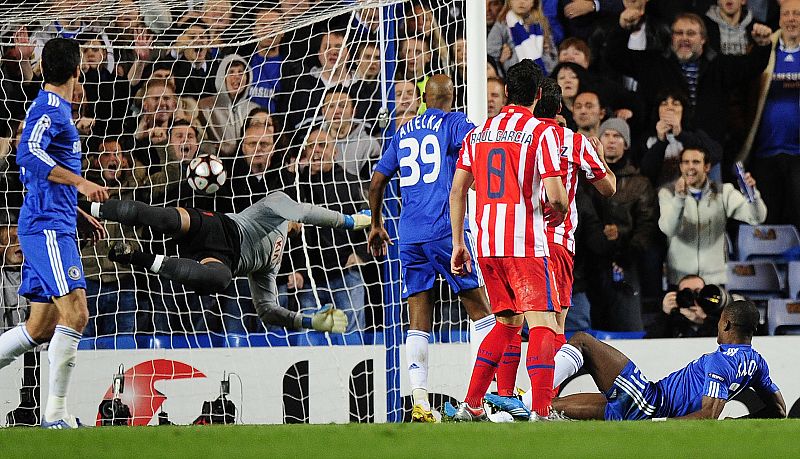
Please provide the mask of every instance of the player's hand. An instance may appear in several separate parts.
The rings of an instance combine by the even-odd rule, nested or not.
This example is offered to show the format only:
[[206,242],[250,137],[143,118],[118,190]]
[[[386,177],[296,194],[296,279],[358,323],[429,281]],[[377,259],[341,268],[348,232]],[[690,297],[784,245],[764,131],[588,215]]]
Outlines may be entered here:
[[556,227],[560,225],[565,219],[565,214],[555,209],[548,203],[545,203],[543,210],[543,215],[548,226],[551,227]]
[[330,304],[327,304],[320,309],[312,317],[311,325],[314,330],[335,333],[344,333],[347,328],[348,323],[348,319],[345,313],[334,306]]
[[772,29],[765,25],[757,23],[753,25],[751,33],[755,43],[760,46],[768,45],[771,42],[770,37],[772,33]]
[[454,245],[451,260],[451,272],[456,275],[460,276],[464,276],[472,272],[471,260],[471,256],[466,246],[467,245]]
[[567,4],[564,8],[564,15],[569,19],[573,19],[584,15],[589,14],[594,12],[594,4],[592,0],[574,0]]
[[304,278],[301,272],[293,272],[288,276],[287,285],[288,290],[298,290],[303,288],[304,284]]
[[686,197],[687,187],[685,178],[682,176],[677,179],[677,180],[675,184],[675,194],[680,197]]
[[109,198],[108,189],[100,185],[94,183],[88,180],[83,180],[77,187],[79,193],[87,197],[89,201],[96,202],[104,202]]
[[389,235],[385,228],[381,226],[378,227],[372,226],[368,238],[368,243],[371,254],[376,257],[381,256],[386,256],[388,251],[388,245],[393,245]]
[[[562,115],[561,114],[557,114],[555,118],[557,124],[561,127],[567,127],[567,122],[566,118]],[[473,182],[473,186],[474,188],[474,184]]]
[[599,138],[595,136],[591,136],[588,140],[596,152],[599,158],[605,163],[604,147]]
[[103,225],[95,218],[78,208],[77,219],[77,227],[79,238],[82,242],[82,247],[92,246],[101,240],[106,238],[107,234]]
[[605,225],[603,230],[604,234],[609,241],[614,241],[618,239],[619,235],[618,229],[617,225],[613,224],[609,224],[611,225]]
[[666,294],[662,301],[662,311],[666,314],[670,315],[674,309],[678,308],[676,299],[677,297],[677,292],[671,291]]

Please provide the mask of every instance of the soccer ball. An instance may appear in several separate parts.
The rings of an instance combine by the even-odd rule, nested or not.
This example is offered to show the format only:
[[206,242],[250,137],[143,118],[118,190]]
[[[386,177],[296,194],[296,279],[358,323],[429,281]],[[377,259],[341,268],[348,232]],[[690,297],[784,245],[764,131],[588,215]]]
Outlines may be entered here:
[[189,186],[195,191],[199,193],[208,195],[213,194],[226,182],[227,174],[222,163],[215,155],[204,154],[195,158],[189,163],[187,171],[188,181]]

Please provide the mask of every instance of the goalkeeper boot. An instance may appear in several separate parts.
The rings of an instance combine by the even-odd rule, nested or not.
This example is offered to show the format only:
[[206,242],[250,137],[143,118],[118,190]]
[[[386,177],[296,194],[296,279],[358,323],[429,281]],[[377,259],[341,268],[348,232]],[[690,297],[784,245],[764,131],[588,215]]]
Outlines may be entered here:
[[52,422],[42,419],[41,428],[48,429],[71,429],[75,428],[84,427],[78,418],[70,415],[66,417]]
[[510,414],[516,419],[523,420],[527,420],[531,417],[531,412],[518,397],[510,396],[503,396],[487,393],[484,398],[488,404],[502,411],[508,412]]
[[462,402],[459,406],[457,411],[453,417],[454,422],[480,422],[489,421],[484,408],[471,408],[466,402]]
[[110,248],[107,256],[110,261],[117,263],[128,264],[132,264],[132,256],[136,251],[131,244],[124,242],[115,242]]
[[440,422],[434,414],[432,410],[426,410],[421,404],[415,404],[412,410],[411,419],[411,423],[433,423]]

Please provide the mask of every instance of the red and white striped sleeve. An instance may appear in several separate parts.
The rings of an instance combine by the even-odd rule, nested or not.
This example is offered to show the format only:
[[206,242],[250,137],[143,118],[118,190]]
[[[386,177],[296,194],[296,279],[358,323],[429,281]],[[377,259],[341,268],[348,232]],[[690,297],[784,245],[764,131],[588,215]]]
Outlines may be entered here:
[[467,135],[463,141],[456,167],[467,172],[472,173],[472,169],[473,155],[474,148],[469,141],[472,131],[470,131]]
[[554,126],[548,126],[539,133],[538,138],[534,141],[538,141],[536,154],[537,168],[542,178],[558,176],[564,175],[566,171],[561,167],[561,157],[562,144]]
[[[575,151],[580,151],[580,167],[589,181],[592,182],[602,179],[607,175],[607,171],[602,161],[599,157],[596,151],[586,137],[579,133],[575,133]],[[578,149],[578,142],[581,142],[580,149]]]

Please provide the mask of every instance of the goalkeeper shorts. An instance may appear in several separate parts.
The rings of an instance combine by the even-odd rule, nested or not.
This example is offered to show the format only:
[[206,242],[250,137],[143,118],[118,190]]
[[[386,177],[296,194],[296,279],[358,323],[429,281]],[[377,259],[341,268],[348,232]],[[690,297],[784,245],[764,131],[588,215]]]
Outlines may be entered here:
[[[473,263],[473,271],[464,276],[455,276],[450,269],[450,262],[453,249],[451,236],[447,236],[434,241],[412,244],[401,244],[399,248],[402,271],[402,297],[405,299],[412,295],[432,289],[437,275],[441,275],[447,282],[454,294],[483,286],[478,271]],[[468,243],[468,249],[474,258],[474,252]]]
[[61,297],[78,288],[86,289],[86,284],[75,234],[58,233],[53,230],[45,230],[37,234],[19,234],[19,240],[24,257],[21,274],[22,281],[18,293],[33,302],[46,303],[52,303],[52,297]]

